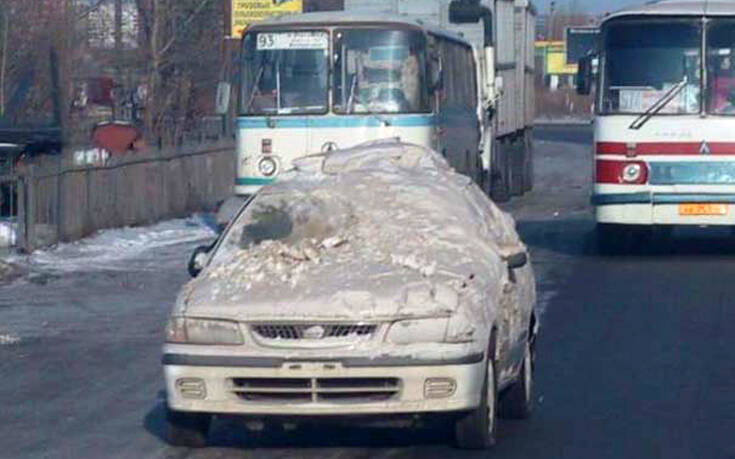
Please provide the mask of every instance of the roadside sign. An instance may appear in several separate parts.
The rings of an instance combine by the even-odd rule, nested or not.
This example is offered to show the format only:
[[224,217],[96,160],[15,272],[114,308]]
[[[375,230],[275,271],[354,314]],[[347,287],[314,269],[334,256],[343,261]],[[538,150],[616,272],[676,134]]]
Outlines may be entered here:
[[244,32],[250,24],[261,21],[269,17],[285,14],[299,13],[303,12],[303,0],[231,0],[231,6],[230,31],[232,38],[241,38]]
[[579,59],[597,50],[599,34],[601,34],[598,27],[566,27],[566,65],[574,65],[578,63]]

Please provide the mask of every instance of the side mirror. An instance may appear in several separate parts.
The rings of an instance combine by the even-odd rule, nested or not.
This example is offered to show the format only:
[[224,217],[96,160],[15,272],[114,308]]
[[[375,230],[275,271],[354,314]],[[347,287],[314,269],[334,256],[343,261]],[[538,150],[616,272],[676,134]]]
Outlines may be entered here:
[[188,272],[193,279],[199,275],[206,265],[208,258],[210,252],[212,248],[211,246],[198,246],[192,254],[188,264]]
[[508,265],[509,269],[513,270],[522,268],[528,264],[528,257],[527,252],[523,251],[524,252],[518,252],[510,255],[504,258],[505,261]]
[[591,93],[594,74],[593,69],[593,63],[596,57],[590,54],[579,59],[578,66],[578,71],[576,79],[576,83],[577,93],[581,95],[588,95]]

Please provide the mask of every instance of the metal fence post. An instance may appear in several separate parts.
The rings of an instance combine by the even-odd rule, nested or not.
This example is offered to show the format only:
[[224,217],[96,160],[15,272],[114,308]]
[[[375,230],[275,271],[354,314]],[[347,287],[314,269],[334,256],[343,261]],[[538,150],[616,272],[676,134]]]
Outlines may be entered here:
[[36,243],[35,235],[36,217],[36,205],[35,198],[36,196],[34,170],[34,166],[30,165],[28,168],[28,172],[26,184],[26,199],[25,206],[26,216],[25,220],[26,228],[26,235],[25,248],[26,252],[30,253],[35,249]]

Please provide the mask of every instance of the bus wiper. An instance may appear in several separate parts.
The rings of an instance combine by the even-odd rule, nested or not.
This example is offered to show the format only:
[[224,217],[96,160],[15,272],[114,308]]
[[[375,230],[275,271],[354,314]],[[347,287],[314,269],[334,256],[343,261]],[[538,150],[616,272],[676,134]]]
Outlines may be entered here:
[[688,77],[684,75],[684,78],[653,104],[630,125],[628,129],[638,130],[644,126],[650,119],[658,113],[679,94],[688,83]]
[[355,91],[356,89],[358,77],[356,73],[353,78],[353,81],[350,89],[350,93],[347,105],[347,114],[351,114],[353,113],[355,102],[359,103],[364,106],[365,111],[387,127],[391,125],[390,121],[386,118],[375,112],[369,108],[369,105],[364,103],[357,95]]
[[263,64],[260,68],[257,76],[254,83],[251,87],[249,92],[250,96],[248,103],[245,110],[249,112],[255,99],[256,94],[255,93],[256,88],[260,85],[260,82],[264,73],[265,65]]

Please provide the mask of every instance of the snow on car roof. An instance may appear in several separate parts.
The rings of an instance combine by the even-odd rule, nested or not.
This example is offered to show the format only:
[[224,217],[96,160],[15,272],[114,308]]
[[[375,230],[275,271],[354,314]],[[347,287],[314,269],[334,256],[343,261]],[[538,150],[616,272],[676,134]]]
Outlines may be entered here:
[[[470,284],[487,289],[504,274],[501,252],[503,247],[519,245],[512,218],[498,209],[468,178],[453,171],[441,155],[423,147],[391,141],[381,141],[346,150],[296,160],[295,169],[276,183],[263,189],[236,220],[221,243],[208,268],[196,279],[187,293],[189,304],[207,305],[248,304],[250,317],[255,313],[255,304],[265,305],[261,311],[291,316],[322,309],[326,303],[342,303],[344,316],[355,316],[355,308],[369,309],[369,315],[381,315],[400,301],[406,313],[414,306],[425,308],[427,295],[441,309],[456,306],[458,292]],[[287,231],[292,236],[302,230],[305,236],[263,241],[254,245],[243,245],[240,241],[252,239],[244,228],[252,224],[258,215],[276,207],[290,215]]]

